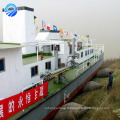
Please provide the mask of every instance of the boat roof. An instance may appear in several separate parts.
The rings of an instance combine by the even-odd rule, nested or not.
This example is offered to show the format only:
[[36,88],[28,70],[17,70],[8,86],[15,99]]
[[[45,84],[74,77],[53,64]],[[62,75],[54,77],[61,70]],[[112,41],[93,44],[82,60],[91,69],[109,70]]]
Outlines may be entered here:
[[23,47],[23,45],[15,43],[0,43],[0,50],[7,49],[19,48]]
[[56,44],[56,43],[57,42],[57,44],[59,44],[63,43],[63,41],[49,41],[51,40],[47,41],[39,41],[35,42],[23,43],[22,44],[18,43],[7,43],[1,42],[0,45],[0,50],[5,49],[10,49],[17,48],[21,48],[27,46],[34,46],[45,45],[49,45]]

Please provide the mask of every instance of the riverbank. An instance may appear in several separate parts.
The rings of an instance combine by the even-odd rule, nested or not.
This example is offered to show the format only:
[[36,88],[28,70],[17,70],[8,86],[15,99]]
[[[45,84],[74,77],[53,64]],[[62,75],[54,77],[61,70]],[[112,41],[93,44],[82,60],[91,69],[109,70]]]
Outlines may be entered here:
[[93,78],[92,80],[101,84],[105,86],[104,87],[100,89],[94,91],[78,94],[72,101],[89,107],[90,110],[85,114],[82,116],[81,120],[120,120],[120,92],[119,94],[120,88],[120,59],[116,59],[112,60],[108,60],[103,64],[102,68],[106,68],[106,67],[114,69],[114,74],[113,72],[114,80],[113,87],[111,91],[109,93],[106,89],[106,87],[108,83],[108,78]]

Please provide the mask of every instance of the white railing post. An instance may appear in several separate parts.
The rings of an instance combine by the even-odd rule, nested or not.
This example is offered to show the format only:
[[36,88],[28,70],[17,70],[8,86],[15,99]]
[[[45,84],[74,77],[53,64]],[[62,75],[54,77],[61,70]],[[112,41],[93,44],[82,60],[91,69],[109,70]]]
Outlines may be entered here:
[[78,76],[79,69],[77,69],[77,74]]
[[38,45],[37,47],[37,63],[38,61]]
[[94,62],[96,62],[100,57],[102,51],[103,54],[104,50],[104,45],[100,44],[93,44],[94,52]]
[[84,61],[83,63],[83,71],[84,69]]

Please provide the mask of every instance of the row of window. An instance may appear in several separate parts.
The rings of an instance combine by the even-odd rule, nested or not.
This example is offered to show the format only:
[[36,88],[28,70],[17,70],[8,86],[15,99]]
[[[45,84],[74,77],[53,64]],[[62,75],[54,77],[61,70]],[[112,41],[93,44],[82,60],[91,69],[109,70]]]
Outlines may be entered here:
[[[38,66],[35,66],[31,68],[31,77],[36,76],[34,75],[38,75]],[[6,71],[5,70],[5,59],[3,58],[1,59],[0,60],[0,72]],[[46,62],[45,67],[46,69],[51,70],[51,62]],[[57,60],[60,62],[60,59]]]
[[[35,66],[31,68],[31,77],[38,75],[38,66]],[[51,70],[51,62],[46,62],[45,65],[45,69]],[[91,50],[86,50],[85,52],[85,56],[86,56],[93,53],[93,49],[89,49]],[[58,62],[58,67],[61,62],[61,59],[59,57]],[[70,46],[70,55],[72,52],[72,46]],[[83,56],[83,52],[81,52],[81,59]]]
[[[77,45],[77,50],[79,51],[82,47],[82,42],[78,42]],[[69,48],[71,48],[69,50],[69,54],[72,54],[72,46],[71,44]],[[54,45],[51,45],[51,49],[53,52],[54,48]],[[60,51],[60,45],[55,45],[58,47],[58,51]]]
[[[69,50],[69,54],[72,54],[72,45],[70,45]],[[54,45],[51,45],[51,51],[55,50],[54,49]],[[56,45],[58,49],[59,52],[60,50],[60,45]]]
[[[89,49],[91,50],[86,50],[85,52],[85,56],[86,56],[93,53],[93,49]],[[83,52],[81,52],[81,59],[83,56]]]
[[[6,71],[5,70],[5,59],[3,58],[1,59],[0,60],[0,72]],[[38,66],[35,66],[31,68],[31,77],[34,77],[32,76],[38,75]],[[45,67],[46,69],[51,70],[51,62],[46,62]],[[89,49],[91,50],[86,50],[85,52],[85,56],[86,56],[93,53],[93,49]],[[70,54],[72,54],[72,46],[70,46]],[[61,59],[58,59],[58,67],[61,61]],[[83,52],[81,52],[81,59],[83,56]],[[60,49],[58,46],[59,50],[60,50]]]
[[[38,75],[38,65],[37,65],[33,67],[31,69],[31,77]],[[1,59],[0,60],[0,72],[6,71],[5,70],[5,59],[3,58]],[[45,68],[49,70],[51,70],[51,62],[46,62],[45,64]],[[58,67],[61,62],[61,59],[59,57],[58,62]]]
[[[93,53],[93,49],[87,50],[87,51],[85,51],[85,56],[86,56]],[[70,47],[69,47],[69,54],[72,54],[72,45],[70,45]],[[78,46],[76,47],[81,48],[82,47],[82,43],[81,42],[78,42]],[[51,50],[53,51],[54,50],[54,45],[51,45]],[[60,51],[60,45],[56,45],[58,49],[58,51]],[[81,53],[81,57],[83,57],[83,53]],[[80,49],[79,50],[77,49],[79,51]],[[78,47],[79,46],[79,47]]]
[[[31,68],[31,77],[33,77],[37,75],[38,75],[38,65],[37,65]],[[46,62],[45,65],[45,69],[51,70],[51,62]]]
[[85,51],[85,56],[86,56],[93,53],[93,49],[92,49]]
[[[31,77],[35,77],[34,76],[38,75],[38,65],[35,66],[31,68]],[[45,64],[45,69],[47,70],[51,70],[51,61],[47,62]],[[60,67],[61,59],[60,57],[58,60],[58,67]]]
[[[54,49],[54,45],[51,45],[51,51],[55,50]],[[59,52],[60,50],[60,45],[56,45],[58,49]]]

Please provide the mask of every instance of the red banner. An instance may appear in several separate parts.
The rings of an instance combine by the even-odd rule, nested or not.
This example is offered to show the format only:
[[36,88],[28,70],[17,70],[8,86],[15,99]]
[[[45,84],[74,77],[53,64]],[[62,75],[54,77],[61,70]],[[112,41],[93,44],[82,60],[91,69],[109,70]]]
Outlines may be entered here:
[[36,102],[48,95],[48,81],[38,87],[35,88],[21,93],[10,97],[0,101],[0,120],[5,120],[9,118],[19,112],[31,105]]

